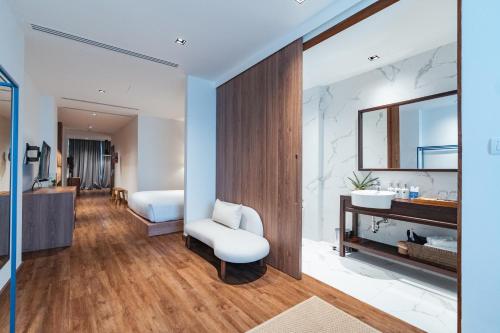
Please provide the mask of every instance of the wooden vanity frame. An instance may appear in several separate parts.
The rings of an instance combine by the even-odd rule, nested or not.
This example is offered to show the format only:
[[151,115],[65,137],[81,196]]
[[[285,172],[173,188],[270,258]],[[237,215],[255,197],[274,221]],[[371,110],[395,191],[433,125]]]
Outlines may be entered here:
[[[406,264],[457,279],[457,271],[440,265],[415,259],[399,254],[396,246],[386,244],[362,238],[358,236],[358,229],[359,215],[364,215],[409,222],[437,227],[457,230],[457,208],[430,204],[416,203],[409,200],[396,199],[392,201],[392,208],[387,210],[368,208],[353,206],[351,200],[351,196],[340,196],[340,225],[339,246],[340,256],[344,257],[346,252],[346,248],[349,248]],[[348,240],[346,237],[346,213],[352,213],[352,235]]]

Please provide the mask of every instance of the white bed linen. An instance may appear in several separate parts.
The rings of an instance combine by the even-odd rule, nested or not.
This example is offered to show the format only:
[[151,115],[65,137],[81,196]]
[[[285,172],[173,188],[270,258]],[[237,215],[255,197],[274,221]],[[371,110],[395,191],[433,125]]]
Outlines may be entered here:
[[182,219],[184,210],[184,190],[169,190],[167,191],[143,191],[134,193],[129,197],[128,204],[129,208],[139,215],[147,219],[152,222],[164,222]]

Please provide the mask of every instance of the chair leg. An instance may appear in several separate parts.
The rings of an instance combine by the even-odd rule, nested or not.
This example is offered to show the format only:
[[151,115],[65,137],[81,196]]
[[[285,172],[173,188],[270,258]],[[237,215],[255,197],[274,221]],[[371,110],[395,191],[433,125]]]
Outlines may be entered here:
[[226,262],[222,260],[221,259],[220,266],[220,272],[221,278],[224,282],[225,281],[226,275]]
[[191,236],[187,235],[186,237],[185,244],[188,249],[191,249]]

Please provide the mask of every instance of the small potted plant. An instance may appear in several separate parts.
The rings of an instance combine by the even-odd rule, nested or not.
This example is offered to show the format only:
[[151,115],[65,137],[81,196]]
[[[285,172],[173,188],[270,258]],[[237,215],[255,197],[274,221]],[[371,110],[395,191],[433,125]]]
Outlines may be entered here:
[[353,171],[354,178],[348,177],[347,177],[353,186],[355,191],[356,190],[365,190],[377,184],[378,184],[379,179],[380,178],[376,177],[375,178],[371,177],[372,173],[372,172],[368,173],[364,178],[360,177]]

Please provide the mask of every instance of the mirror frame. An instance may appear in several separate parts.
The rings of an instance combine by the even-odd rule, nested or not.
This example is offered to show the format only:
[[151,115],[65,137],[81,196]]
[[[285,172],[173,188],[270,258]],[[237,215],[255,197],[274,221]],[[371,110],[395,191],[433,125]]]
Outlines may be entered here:
[[16,281],[17,259],[17,211],[18,203],[17,199],[18,195],[18,164],[19,160],[18,139],[18,127],[19,105],[19,85],[0,64],[0,73],[9,82],[0,82],[0,85],[11,88],[12,90],[11,117],[11,140],[10,189],[10,270],[10,311],[9,318],[10,332],[15,333],[16,305]]
[[[432,99],[454,95],[458,95],[458,91],[455,90],[445,92],[426,96],[389,104],[374,107],[360,110],[358,112],[358,171],[410,171],[433,172],[458,172],[458,166],[454,169],[429,169],[425,168],[421,169],[415,168],[366,168],[363,167],[363,151],[362,147],[363,139],[363,124],[362,122],[364,113],[385,109],[397,106],[405,105]],[[459,143],[458,148],[459,157],[461,155],[461,146]],[[458,131],[458,136],[461,137],[461,130],[459,126]],[[459,138],[457,138],[457,142],[460,142]],[[457,114],[458,116],[458,109]]]

